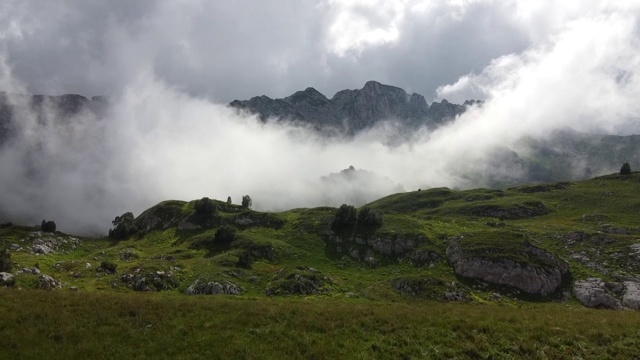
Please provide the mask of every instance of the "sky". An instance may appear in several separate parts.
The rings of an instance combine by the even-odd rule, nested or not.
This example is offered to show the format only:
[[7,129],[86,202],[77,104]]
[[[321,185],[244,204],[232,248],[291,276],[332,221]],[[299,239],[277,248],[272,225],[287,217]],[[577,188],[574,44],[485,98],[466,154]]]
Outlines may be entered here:
[[[640,134],[640,82],[639,1],[457,0],[429,1],[397,0],[242,0],[230,2],[197,0],[152,1],[36,0],[5,0],[0,3],[0,90],[8,93],[106,95],[113,101],[107,121],[97,122],[86,114],[76,119],[72,128],[52,125],[43,129],[26,113],[17,140],[0,150],[1,201],[16,218],[37,221],[43,217],[57,219],[62,230],[86,232],[107,230],[113,217],[129,210],[137,215],[144,209],[166,198],[189,200],[205,196],[222,199],[251,194],[256,210],[281,210],[298,206],[340,205],[354,188],[367,190],[371,200],[397,190],[442,186],[465,188],[477,185],[463,173],[483,170],[491,149],[526,136],[543,137],[555,129],[570,127],[579,131],[613,134]],[[485,99],[485,106],[468,111],[449,126],[431,133],[419,132],[411,143],[387,146],[396,129],[388,122],[350,139],[328,141],[303,128],[272,122],[261,124],[251,115],[237,113],[225,105],[230,101],[261,95],[284,97],[311,86],[330,97],[341,89],[359,89],[370,79],[424,95],[428,102],[444,99],[458,103],[468,99]],[[350,166],[375,173],[380,179],[341,186],[320,179]],[[27,177],[34,162],[42,169],[35,180]]]

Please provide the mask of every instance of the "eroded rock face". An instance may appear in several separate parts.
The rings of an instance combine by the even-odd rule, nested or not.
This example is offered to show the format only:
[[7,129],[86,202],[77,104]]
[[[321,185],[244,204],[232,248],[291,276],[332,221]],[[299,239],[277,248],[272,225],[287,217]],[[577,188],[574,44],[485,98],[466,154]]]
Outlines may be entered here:
[[577,299],[585,306],[591,308],[619,309],[622,308],[620,301],[613,296],[613,294],[608,291],[605,285],[605,282],[598,278],[587,278],[589,279],[577,281],[574,283],[573,292]]
[[200,295],[198,294],[211,295],[225,294],[230,295],[237,295],[242,293],[244,289],[241,287],[233,283],[226,280],[218,281],[204,281],[199,279],[189,286],[190,287],[186,290],[186,294],[191,295]]
[[529,294],[546,296],[551,294],[557,290],[561,284],[564,276],[568,273],[568,264],[554,255],[532,245],[527,245],[523,250],[532,261],[528,263],[520,263],[507,258],[494,258],[487,254],[467,252],[459,242],[460,239],[455,238],[450,240],[446,255],[449,262],[453,267],[456,274],[463,277],[480,280],[497,285],[505,285],[517,288]]

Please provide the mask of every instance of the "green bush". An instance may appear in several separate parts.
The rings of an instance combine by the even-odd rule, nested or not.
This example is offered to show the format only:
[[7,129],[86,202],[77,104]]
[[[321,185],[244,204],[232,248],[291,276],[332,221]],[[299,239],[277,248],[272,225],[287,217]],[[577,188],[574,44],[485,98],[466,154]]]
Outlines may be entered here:
[[342,231],[352,229],[357,224],[356,210],[354,206],[343,204],[337,211],[333,221],[331,227],[333,231]]
[[56,225],[54,221],[48,221],[42,220],[41,227],[41,231],[46,232],[52,233],[56,231]]
[[369,207],[364,207],[359,211],[358,216],[358,221],[357,219],[358,226],[366,228],[380,228],[383,224],[383,213],[376,211],[371,211]]
[[127,212],[122,215],[115,218],[112,222],[114,228],[109,230],[109,237],[112,238],[122,240],[127,238],[133,234],[137,231],[134,221],[134,216],[131,212]]
[[249,250],[247,250],[241,254],[236,265],[243,268],[250,269],[255,261]]
[[230,245],[233,241],[235,237],[235,228],[234,228],[230,226],[222,226],[217,230],[215,234],[214,239],[215,244],[219,245],[226,246]]
[[198,200],[195,201],[194,207],[196,212],[202,214],[212,214],[216,212],[217,208],[217,207],[213,200],[212,200],[207,197],[203,197],[202,199]]

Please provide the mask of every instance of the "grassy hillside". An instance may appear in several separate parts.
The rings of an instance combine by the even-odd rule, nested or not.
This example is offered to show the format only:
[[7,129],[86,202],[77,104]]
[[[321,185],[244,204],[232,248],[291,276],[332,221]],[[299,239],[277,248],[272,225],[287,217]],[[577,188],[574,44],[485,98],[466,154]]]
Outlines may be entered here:
[[[411,357],[449,358],[453,356],[476,358],[508,354],[516,356],[560,358],[579,357],[636,357],[638,312],[600,312],[583,308],[572,294],[574,282],[596,276],[611,285],[638,279],[640,271],[640,199],[640,172],[625,176],[615,174],[573,183],[538,184],[501,190],[478,189],[460,192],[442,188],[389,195],[365,206],[383,217],[383,225],[354,222],[332,227],[336,208],[295,209],[280,213],[263,213],[218,201],[210,209],[195,201],[165,201],[135,217],[131,234],[120,240],[82,238],[60,233],[41,233],[35,227],[15,226],[0,227],[0,245],[9,249],[16,281],[13,288],[0,291],[0,306],[7,315],[0,326],[3,347],[32,358],[53,348],[62,354],[91,355],[102,349],[101,357],[130,357],[139,342],[149,356],[174,357],[184,351],[247,358],[273,357],[286,352],[297,358],[319,357],[396,358],[399,353]],[[43,273],[56,279],[61,289],[50,292],[27,290],[42,287]],[[514,284],[502,279],[515,268],[514,280],[533,274],[533,280]],[[41,347],[28,347],[32,337],[47,338]],[[603,325],[585,331],[581,327],[587,320]],[[186,293],[223,293],[217,296],[190,296]],[[122,346],[102,346],[98,339],[107,340]],[[163,344],[173,344],[169,353]],[[203,344],[215,344],[215,350]]]

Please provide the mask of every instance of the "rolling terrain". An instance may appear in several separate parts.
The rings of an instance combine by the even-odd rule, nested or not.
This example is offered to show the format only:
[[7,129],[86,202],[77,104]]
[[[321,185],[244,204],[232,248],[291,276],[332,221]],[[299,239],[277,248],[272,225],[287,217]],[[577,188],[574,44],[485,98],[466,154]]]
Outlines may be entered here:
[[[411,357],[484,357],[501,354],[516,356],[567,358],[574,356],[637,357],[637,323],[640,303],[640,232],[638,225],[640,173],[614,174],[583,181],[534,184],[501,190],[481,189],[458,191],[442,188],[420,190],[390,195],[361,207],[294,209],[279,213],[261,213],[239,205],[205,198],[188,202],[174,200],[162,202],[135,217],[125,214],[115,219],[111,238],[83,238],[57,232],[43,232],[37,227],[2,224],[0,238],[12,261],[13,289],[1,289],[2,306],[10,313],[26,312],[0,328],[3,347],[24,350],[24,344],[10,336],[16,325],[42,319],[72,326],[42,305],[50,297],[58,305],[87,310],[82,299],[105,307],[106,316],[123,317],[109,328],[95,331],[161,331],[155,328],[171,327],[155,311],[172,312],[169,318],[191,343],[209,327],[218,331],[231,325],[230,344],[255,343],[271,356],[289,347],[311,351],[293,353],[295,358],[336,356],[393,358],[398,352]],[[235,315],[262,318],[240,326],[194,319],[204,309],[213,312],[226,308],[219,318],[232,323]],[[275,347],[265,345],[270,338],[278,339],[289,325],[301,330],[301,338]],[[352,326],[353,339],[332,346],[318,344],[320,332],[339,339]],[[600,318],[603,325],[596,333],[577,334],[581,320]],[[50,342],[62,349],[69,345],[69,335],[52,331]],[[495,339],[507,342],[484,348],[478,344]],[[509,331],[521,331],[518,339],[505,340]],[[620,312],[588,310],[584,307],[628,310]],[[138,313],[154,319],[138,324]],[[220,353],[233,354],[233,347],[223,347]],[[247,352],[245,358],[263,357],[259,353]],[[441,313],[449,315],[426,327]],[[451,331],[465,339],[446,338]],[[34,307],[20,310],[23,302]],[[184,307],[192,308],[193,313],[184,313]],[[462,321],[459,329],[448,328]],[[52,293],[32,289],[54,289]],[[437,344],[443,352],[433,352]]]

